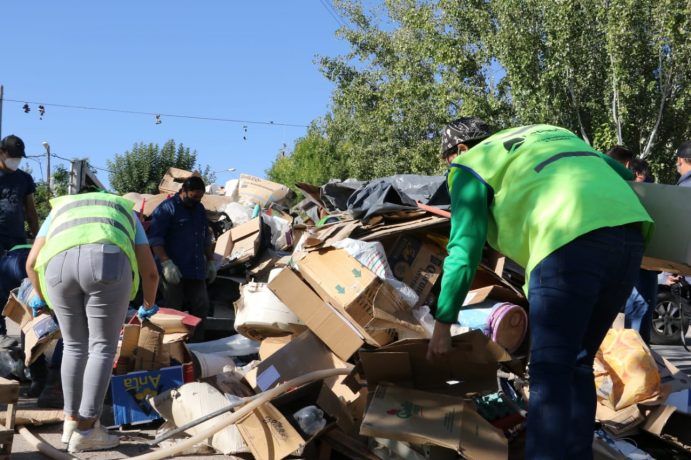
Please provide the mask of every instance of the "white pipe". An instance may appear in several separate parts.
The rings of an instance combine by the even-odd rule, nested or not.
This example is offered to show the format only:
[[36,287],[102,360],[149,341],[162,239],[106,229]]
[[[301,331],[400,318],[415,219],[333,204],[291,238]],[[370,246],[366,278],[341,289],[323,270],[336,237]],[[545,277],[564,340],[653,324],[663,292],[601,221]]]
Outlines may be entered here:
[[51,458],[57,460],[78,460],[78,458],[60,451],[55,448],[43,440],[35,436],[24,426],[19,426],[18,431],[22,436],[34,449]]
[[[258,398],[251,401],[228,417],[219,421],[203,431],[174,445],[170,448],[162,449],[131,458],[131,460],[159,460],[170,457],[211,437],[219,431],[237,422],[260,406],[293,388],[316,380],[320,380],[335,376],[348,374],[351,370],[343,368],[344,369],[330,369],[312,372],[293,379],[263,393]],[[46,447],[46,443],[34,437],[23,425],[19,430],[23,437],[44,454],[51,458],[58,460],[74,460],[76,457],[69,456],[49,446]],[[41,450],[41,442],[46,450]],[[32,438],[37,442],[32,442]]]

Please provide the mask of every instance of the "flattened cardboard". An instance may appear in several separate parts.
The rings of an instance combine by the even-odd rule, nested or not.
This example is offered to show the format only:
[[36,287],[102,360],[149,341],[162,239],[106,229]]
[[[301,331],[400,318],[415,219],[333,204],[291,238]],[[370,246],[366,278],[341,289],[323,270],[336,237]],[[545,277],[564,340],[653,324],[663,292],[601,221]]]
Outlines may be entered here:
[[508,458],[508,442],[503,433],[481,417],[471,406],[459,398],[392,386],[382,385],[377,387],[366,413],[360,429],[360,434],[375,437],[380,437],[420,444],[431,444],[455,450],[470,460],[504,460]]
[[691,415],[677,411],[674,406],[665,405],[661,405],[648,414],[646,421],[642,429],[658,437],[667,442],[691,452]]
[[331,349],[333,353],[343,360],[348,360],[365,342],[363,334],[346,319],[345,315],[326,303],[293,271],[289,269],[284,269],[268,285],[269,289],[287,306],[291,309],[300,320]]
[[[353,434],[357,433],[357,428],[346,408],[334,393],[322,382],[313,382],[276,398],[266,405],[267,409],[254,412],[252,416],[246,418],[239,422],[237,426],[256,459],[280,459],[303,447],[319,436],[323,432],[329,429],[335,423],[347,433]],[[309,405],[316,405],[324,412],[327,423],[323,430],[305,438],[298,430],[298,424],[292,419],[292,415],[298,410]]]
[[11,291],[4,308],[2,312],[2,315],[16,323],[20,326],[20,328],[32,320],[33,316],[31,309],[18,299],[17,295],[19,288],[16,288]]
[[278,202],[284,199],[290,193],[290,189],[284,185],[273,182],[253,176],[245,174],[240,174],[238,194],[241,202],[246,202],[258,204],[262,207],[271,202]]
[[[311,372],[319,370],[342,368],[350,367],[330,351],[314,334],[307,330],[276,351],[272,355],[260,362],[260,364],[245,375],[246,380],[254,390],[265,391],[276,386],[281,383]],[[337,379],[332,377],[326,381],[331,387]]]
[[58,339],[61,335],[57,321],[49,314],[43,313],[24,324],[21,329],[24,334],[24,342],[25,364],[27,366],[34,362],[47,348],[52,340]]
[[[410,308],[395,290],[344,250],[338,249],[311,252],[297,263],[301,275],[319,295],[325,301],[352,319],[354,324],[367,340],[366,334],[372,336],[374,331],[384,331],[391,328],[403,328],[423,336],[427,335],[412,314]],[[373,337],[379,346],[389,343],[392,337],[383,336],[384,342],[378,337]]]
[[162,343],[165,331],[161,328],[149,321],[145,320],[141,325],[139,335],[135,359],[134,370],[156,370],[165,366],[161,361]]
[[199,173],[171,167],[165,173],[159,184],[159,192],[163,194],[176,193],[180,190],[184,181],[188,178],[194,176],[199,176]]
[[[359,354],[363,370],[369,387],[387,382],[419,389],[452,394],[464,394],[470,392],[497,391],[496,374],[499,362],[511,367],[517,365],[505,350],[488,338],[480,330],[473,330],[452,338],[452,351],[444,358],[430,362],[426,358],[428,339],[410,339],[402,340],[376,350],[361,350]],[[446,383],[450,381],[458,382],[452,386]]]
[[281,460],[302,447],[304,441],[300,434],[270,402],[261,406],[236,424],[240,433],[256,460]]
[[655,230],[645,249],[643,267],[647,269],[666,270],[670,268],[675,268],[674,272],[691,276],[691,234],[688,230],[691,224],[691,188],[660,184],[631,182],[630,185],[655,223]]
[[400,236],[388,254],[389,264],[395,276],[412,288],[420,298],[415,306],[423,305],[441,273],[444,259],[446,255],[446,250],[429,240],[417,238],[411,235],[404,234]]
[[509,302],[517,305],[521,305],[525,304],[525,298],[517,295],[514,291],[503,286],[493,285],[478,289],[474,289],[468,292],[464,301],[463,306],[466,306],[478,304],[490,299],[499,302]]

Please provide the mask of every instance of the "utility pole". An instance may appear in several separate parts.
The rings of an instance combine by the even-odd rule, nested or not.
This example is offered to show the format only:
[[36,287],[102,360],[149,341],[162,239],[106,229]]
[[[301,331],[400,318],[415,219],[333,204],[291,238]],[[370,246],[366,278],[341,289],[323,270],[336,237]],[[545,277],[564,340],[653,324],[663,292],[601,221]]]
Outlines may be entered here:
[[47,180],[49,192],[52,194],[52,185],[50,163],[50,145],[45,140],[42,144],[45,150],[46,150],[47,164]]
[[2,117],[3,99],[3,94],[4,90],[2,85],[0,85],[0,139],[2,139]]

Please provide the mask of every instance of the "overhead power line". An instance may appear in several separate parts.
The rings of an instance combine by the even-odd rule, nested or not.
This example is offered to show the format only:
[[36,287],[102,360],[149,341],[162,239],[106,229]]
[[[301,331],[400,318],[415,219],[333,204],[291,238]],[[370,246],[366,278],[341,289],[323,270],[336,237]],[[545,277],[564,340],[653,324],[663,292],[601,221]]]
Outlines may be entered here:
[[307,128],[308,125],[272,121],[250,120],[235,119],[215,117],[175,114],[171,114],[156,112],[151,112],[121,109],[64,104],[50,103],[21,100],[11,99],[5,98],[4,101],[25,104],[40,104],[44,107],[56,107],[83,110],[87,110],[128,114],[153,116],[157,121],[164,117],[224,122],[240,124],[246,124],[291,127]]
[[320,2],[324,8],[329,14],[337,23],[339,26],[346,27],[345,23],[340,17],[330,4],[330,0],[320,0]]

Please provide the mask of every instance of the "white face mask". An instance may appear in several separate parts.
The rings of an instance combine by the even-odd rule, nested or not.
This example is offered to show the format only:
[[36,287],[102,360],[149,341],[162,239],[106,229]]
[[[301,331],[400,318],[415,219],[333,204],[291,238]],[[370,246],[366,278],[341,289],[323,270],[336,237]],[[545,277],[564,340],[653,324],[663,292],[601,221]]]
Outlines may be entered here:
[[5,158],[3,161],[8,170],[15,171],[18,169],[18,168],[21,162],[21,158]]

